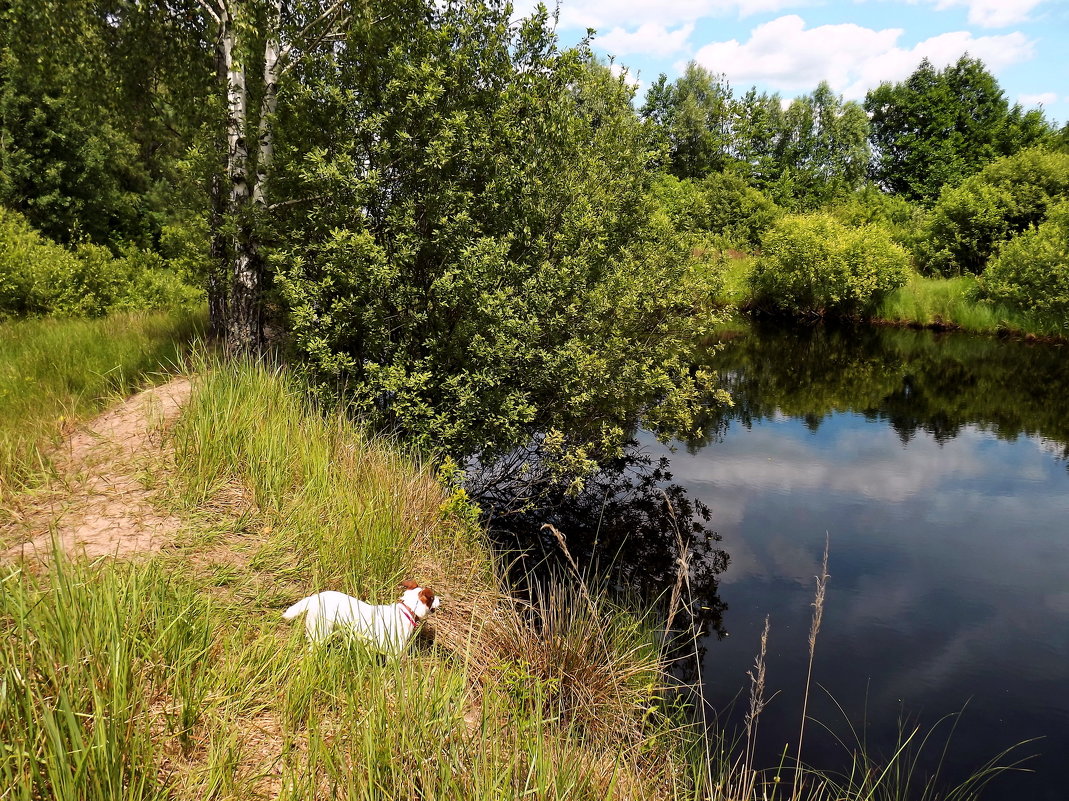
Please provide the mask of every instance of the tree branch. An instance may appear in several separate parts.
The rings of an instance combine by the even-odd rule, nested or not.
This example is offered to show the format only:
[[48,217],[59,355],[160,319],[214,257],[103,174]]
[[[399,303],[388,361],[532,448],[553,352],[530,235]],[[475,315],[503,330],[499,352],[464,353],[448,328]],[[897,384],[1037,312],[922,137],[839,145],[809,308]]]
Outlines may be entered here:
[[[335,40],[343,35],[343,32],[335,28],[335,25],[344,26],[351,17],[345,15],[338,19],[338,13],[348,0],[338,0],[318,17],[304,26],[293,38],[291,42],[282,49],[279,60],[280,67],[279,72],[280,77],[286,73],[292,64],[290,57],[293,50],[297,48],[307,51],[313,50],[328,39]],[[321,34],[303,42],[311,30],[323,22],[327,22]]]
[[222,25],[222,18],[225,14],[225,10],[220,6],[215,6],[207,0],[197,0],[198,3],[218,25]]

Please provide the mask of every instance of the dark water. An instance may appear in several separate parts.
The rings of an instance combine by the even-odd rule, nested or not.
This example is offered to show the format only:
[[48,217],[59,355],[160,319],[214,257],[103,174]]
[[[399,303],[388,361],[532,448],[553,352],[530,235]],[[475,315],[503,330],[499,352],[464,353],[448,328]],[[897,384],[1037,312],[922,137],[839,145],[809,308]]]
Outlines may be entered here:
[[[701,675],[709,702],[728,726],[741,722],[743,702],[730,703],[745,687],[766,614],[771,622],[768,662],[768,689],[779,692],[761,717],[758,763],[774,766],[785,744],[796,742],[805,679],[812,595],[826,536],[830,539],[830,579],[814,670],[810,715],[833,730],[809,724],[804,759],[820,768],[843,769],[856,737],[877,753],[893,750],[900,719],[928,729],[946,715],[960,712],[942,773],[944,781],[958,779],[1014,743],[1042,737],[1017,752],[1034,772],[1002,776],[983,795],[988,799],[1069,799],[1063,768],[1069,744],[1069,348],[891,329],[746,328],[725,335],[724,350],[708,356],[737,401],[731,413],[710,416],[698,441],[664,446],[648,435],[639,440],[651,463],[627,466],[556,521],[574,537],[582,559],[605,559],[610,548],[625,582],[656,590],[669,585],[675,552],[658,490],[668,487],[698,556],[694,583],[703,629]],[[953,721],[945,721],[920,763],[921,770],[934,770]],[[721,540],[701,536],[703,504]]]
[[[1043,737],[1020,752],[1041,754],[1028,764],[1036,773],[1007,776],[993,784],[984,798],[1066,799],[1069,793],[1062,768],[1069,749],[1069,357],[1065,348],[911,330],[753,329],[731,340],[711,362],[722,372],[736,399],[735,413],[709,423],[709,443],[671,454],[674,480],[711,508],[712,522],[730,559],[717,587],[727,639],[708,642],[701,674],[713,705],[722,709],[744,683],[766,614],[771,619],[768,685],[781,691],[761,720],[764,755],[769,758],[796,737],[805,672],[812,593],[827,532],[831,545],[829,587],[813,676],[835,699],[819,690],[811,714],[848,740],[847,721],[877,749],[893,747],[897,719],[909,716],[926,729],[944,715],[964,710],[951,740],[948,780],[1021,740]],[[843,763],[843,747],[811,725],[806,758],[828,768]],[[658,455],[663,447],[646,439],[647,449]]]

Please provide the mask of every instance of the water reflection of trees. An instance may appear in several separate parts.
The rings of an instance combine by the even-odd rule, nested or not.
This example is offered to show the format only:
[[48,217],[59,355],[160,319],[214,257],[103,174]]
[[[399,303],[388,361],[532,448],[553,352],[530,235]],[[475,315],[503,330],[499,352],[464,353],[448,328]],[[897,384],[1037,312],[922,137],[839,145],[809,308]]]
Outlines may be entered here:
[[623,457],[615,460],[585,482],[582,491],[572,494],[563,486],[545,491],[536,507],[515,510],[511,495],[499,499],[484,491],[477,496],[488,513],[489,528],[499,545],[523,556],[513,560],[513,582],[523,587],[531,577],[568,574],[570,569],[556,539],[541,526],[550,522],[565,535],[568,548],[582,570],[600,577],[614,594],[633,602],[664,603],[676,581],[680,540],[690,553],[689,585],[692,598],[690,614],[678,615],[675,630],[690,633],[695,625],[700,638],[712,634],[723,637],[722,616],[726,607],[718,596],[717,578],[727,565],[728,555],[716,545],[720,538],[709,525],[710,509],[673,481],[668,459],[653,460],[649,455],[633,449]]
[[965,426],[977,426],[1010,441],[1021,435],[1038,436],[1060,444],[1062,458],[1069,459],[1069,416],[1066,412],[1066,399],[1069,395],[1069,362],[1065,346],[1001,340],[995,338],[876,327],[790,326],[756,323],[750,332],[727,332],[727,348],[710,356],[710,364],[718,370],[736,405],[728,412],[711,414],[704,422],[704,435],[689,444],[695,449],[720,436],[730,419],[746,425],[779,414],[803,419],[813,431],[832,413],[852,412],[888,422],[905,444],[922,430],[942,442],[956,437]]

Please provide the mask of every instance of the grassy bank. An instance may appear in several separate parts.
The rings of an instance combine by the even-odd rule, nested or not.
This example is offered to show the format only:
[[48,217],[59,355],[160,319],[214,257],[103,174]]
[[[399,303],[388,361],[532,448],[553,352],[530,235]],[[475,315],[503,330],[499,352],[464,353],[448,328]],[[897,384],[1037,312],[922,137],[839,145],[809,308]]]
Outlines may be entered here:
[[0,499],[47,471],[47,452],[74,423],[96,412],[148,381],[151,374],[173,371],[188,351],[191,341],[202,333],[206,321],[203,311],[180,309],[165,312],[125,313],[94,320],[49,318],[0,323]]
[[[1063,340],[1069,338],[1069,321],[1023,311],[976,298],[976,278],[969,276],[946,278],[930,278],[913,273],[908,283],[887,295],[871,313],[871,321],[876,323],[939,329],[950,329],[982,334],[1008,334],[1013,336],[1046,338]],[[749,276],[755,260],[754,256],[740,255],[724,260],[719,269],[721,287],[714,298],[715,304],[748,310],[756,307],[749,281]]]
[[[1,597],[0,742],[15,744],[0,759],[0,783],[18,798],[436,798],[443,799],[680,797],[692,784],[678,729],[660,712],[657,645],[635,618],[572,589],[546,595],[539,626],[499,590],[491,553],[470,520],[462,494],[449,494],[424,466],[339,418],[327,419],[310,409],[284,377],[260,369],[205,371],[186,413],[172,433],[176,459],[153,473],[170,503],[189,523],[176,548],[136,562],[59,563],[45,575],[5,568]],[[437,588],[445,600],[428,636],[403,660],[385,663],[355,647],[307,651],[300,628],[282,622],[280,611],[295,599],[328,586],[379,602],[392,601],[398,580],[409,575]]]

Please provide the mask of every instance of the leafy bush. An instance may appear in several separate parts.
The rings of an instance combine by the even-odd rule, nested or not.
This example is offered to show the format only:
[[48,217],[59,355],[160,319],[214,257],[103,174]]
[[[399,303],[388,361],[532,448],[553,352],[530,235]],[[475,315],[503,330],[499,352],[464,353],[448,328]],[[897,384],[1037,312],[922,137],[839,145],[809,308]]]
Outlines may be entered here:
[[1000,243],[1042,221],[1051,205],[1069,197],[1069,155],[1035,148],[995,161],[957,186],[945,186],[931,215],[919,253],[922,262],[928,271],[945,274],[981,273]]
[[981,291],[989,298],[1015,306],[1063,316],[1069,315],[1069,202],[1053,207],[1045,221],[1008,241],[991,261],[980,282]]
[[749,249],[759,244],[762,233],[783,213],[774,202],[761,192],[751,186],[740,176],[731,172],[711,173],[702,180],[681,179],[668,175],[660,176],[652,188],[652,201],[663,207],[678,230],[690,232],[704,232],[712,234],[723,244],[738,249]]
[[864,310],[888,292],[905,283],[909,274],[909,257],[904,249],[893,242],[887,232],[879,226],[867,225],[854,229],[847,228],[827,214],[785,216],[766,233],[762,241],[762,253],[750,277],[757,303],[787,311],[823,314],[827,312],[852,313]]
[[349,403],[372,424],[453,456],[506,454],[533,443],[570,471],[583,472],[604,454],[615,455],[640,415],[650,424],[685,431],[706,394],[707,376],[691,372],[686,354],[705,322],[688,250],[648,202],[650,145],[631,105],[632,89],[584,51],[559,51],[544,12],[518,26],[509,25],[505,6],[479,11],[465,4],[448,4],[412,17],[360,22],[349,35],[357,60],[326,59],[314,68],[337,72],[295,101],[321,120],[313,127],[287,129],[280,138],[280,164],[294,196],[318,199],[310,212],[292,216],[273,257],[276,287],[287,310],[291,345],[324,397]]
[[47,239],[33,229],[21,215],[0,207],[0,318],[48,314],[99,317],[112,311],[157,308],[195,300],[200,292],[181,281],[155,253],[133,249],[121,257],[114,257],[107,248],[88,244],[79,245],[73,252]]
[[848,227],[859,227],[865,225],[878,225],[887,231],[892,240],[912,252],[918,246],[918,239],[926,223],[926,212],[922,207],[911,203],[901,196],[888,194],[872,184],[868,184],[827,209],[837,220]]
[[7,210],[0,206],[0,316],[18,316],[46,313],[50,310],[45,297],[51,288],[46,276],[74,273],[78,259],[69,251],[46,239],[31,228],[19,214]]

